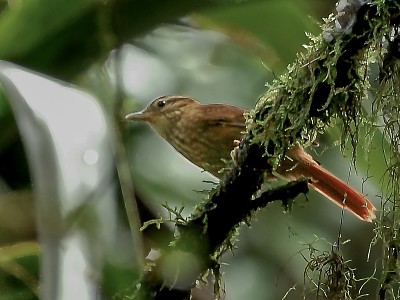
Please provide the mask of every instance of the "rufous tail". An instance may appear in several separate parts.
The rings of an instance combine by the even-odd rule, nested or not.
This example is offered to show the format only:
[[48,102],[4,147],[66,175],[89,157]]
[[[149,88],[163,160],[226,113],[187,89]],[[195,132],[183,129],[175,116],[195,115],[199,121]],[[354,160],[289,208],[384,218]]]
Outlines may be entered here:
[[341,180],[322,167],[308,154],[299,146],[296,146],[289,151],[289,156],[297,164],[291,173],[297,177],[302,176],[311,178],[310,186],[339,206],[345,208],[364,221],[370,222],[376,217],[375,214],[376,209],[372,202],[359,192],[345,183]]

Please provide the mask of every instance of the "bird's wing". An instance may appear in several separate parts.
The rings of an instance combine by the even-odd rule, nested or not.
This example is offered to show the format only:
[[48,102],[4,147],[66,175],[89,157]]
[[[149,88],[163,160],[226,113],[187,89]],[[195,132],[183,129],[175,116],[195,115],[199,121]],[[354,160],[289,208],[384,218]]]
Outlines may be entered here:
[[217,125],[227,127],[232,127],[246,129],[244,114],[245,110],[241,108],[224,104],[208,104],[206,105],[202,105],[198,108],[202,109],[201,113],[207,115],[206,121],[210,125]]

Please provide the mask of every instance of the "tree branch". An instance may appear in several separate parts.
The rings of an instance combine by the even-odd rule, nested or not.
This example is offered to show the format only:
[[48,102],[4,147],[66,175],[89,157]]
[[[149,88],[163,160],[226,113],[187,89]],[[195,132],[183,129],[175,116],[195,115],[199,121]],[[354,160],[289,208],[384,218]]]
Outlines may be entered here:
[[[325,129],[333,117],[338,117],[344,125],[344,138],[350,137],[354,147],[357,142],[358,127],[362,116],[361,103],[368,86],[366,74],[368,65],[367,53],[374,45],[382,43],[384,35],[389,34],[394,27],[399,25],[400,7],[396,1],[386,1],[381,3],[367,4],[361,1],[345,1],[346,5],[339,6],[338,15],[327,24],[324,32],[319,38],[313,38],[306,54],[300,55],[297,61],[288,69],[288,73],[275,81],[257,104],[256,108],[248,114],[247,133],[238,150],[236,163],[227,170],[220,184],[207,201],[200,205],[187,224],[179,227],[179,235],[142,281],[143,286],[150,287],[154,299],[188,299],[196,280],[209,268],[217,270],[216,262],[223,252],[232,248],[233,238],[239,224],[248,220],[253,211],[276,199],[286,201],[307,190],[306,183],[302,181],[288,184],[282,189],[269,191],[255,200],[251,199],[259,189],[263,181],[262,175],[278,163],[288,149],[296,143],[307,145],[312,142],[317,134]],[[165,276],[165,261],[169,259],[173,253],[190,253],[192,264],[200,266],[191,270],[190,275],[182,272],[180,261],[175,261],[178,266],[173,273],[176,277],[172,284]]]

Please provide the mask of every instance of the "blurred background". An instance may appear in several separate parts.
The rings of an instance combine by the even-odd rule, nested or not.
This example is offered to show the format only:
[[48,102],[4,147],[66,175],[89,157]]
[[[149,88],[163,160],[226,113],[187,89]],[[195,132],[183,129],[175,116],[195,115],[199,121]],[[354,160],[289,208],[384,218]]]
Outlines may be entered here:
[[[171,207],[184,207],[183,215],[188,217],[205,195],[202,191],[212,189],[217,180],[187,161],[146,125],[122,122],[124,114],[143,109],[154,98],[164,95],[189,95],[205,103],[228,103],[251,109],[266,88],[266,84],[281,74],[308,42],[305,32],[319,35],[322,19],[335,11],[335,2],[314,0],[292,1],[255,0],[251,1],[203,1],[183,5],[178,1],[131,1],[130,10],[108,9],[106,2],[90,1],[0,0],[0,59],[11,61],[70,83],[96,97],[103,107],[107,118],[121,130],[137,197],[154,216],[168,216],[164,203]],[[380,245],[370,246],[374,236],[373,225],[362,222],[312,191],[308,195],[297,197],[291,212],[285,212],[280,203],[274,203],[258,213],[249,227],[242,225],[235,252],[224,255],[223,273],[224,299],[299,299],[305,295],[307,299],[315,299],[315,287],[309,277],[318,282],[319,272],[304,272],[310,258],[329,252],[333,244],[341,243],[340,249],[359,280],[357,290],[368,299],[373,299],[378,285],[377,280],[365,280],[379,270]],[[0,293],[0,299],[34,299],[38,298],[40,247],[36,244],[35,203],[32,193],[32,184],[25,153],[13,114],[3,95],[0,99]],[[344,158],[338,146],[340,128],[333,126],[323,135],[318,137],[319,147],[309,151],[324,167],[365,194],[379,207],[381,193],[379,183],[385,167],[380,154],[380,140],[375,148],[360,148],[356,169],[352,166],[350,150]],[[131,246],[123,204],[119,201],[119,221],[115,257],[106,263],[102,283],[102,298],[107,299],[124,289],[129,289],[136,277],[132,258],[135,254]],[[195,295],[196,299],[213,299],[211,286],[201,286]],[[122,106],[118,106],[117,96],[123,96]]]

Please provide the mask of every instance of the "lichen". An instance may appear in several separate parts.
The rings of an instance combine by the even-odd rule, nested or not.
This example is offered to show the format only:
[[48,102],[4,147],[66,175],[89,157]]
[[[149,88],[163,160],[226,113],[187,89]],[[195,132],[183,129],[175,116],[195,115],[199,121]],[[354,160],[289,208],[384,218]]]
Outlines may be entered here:
[[254,110],[247,114],[247,126],[253,137],[253,143],[262,143],[266,146],[273,142],[273,153],[269,153],[270,148],[266,147],[268,155],[272,156],[271,162],[276,166],[287,149],[291,147],[297,142],[304,146],[309,146],[316,138],[318,134],[325,131],[326,126],[329,126],[333,118],[338,118],[343,124],[343,141],[350,137],[353,146],[357,146],[358,136],[358,129],[363,115],[361,105],[369,86],[365,58],[366,49],[360,52],[357,57],[352,57],[351,69],[346,71],[347,79],[347,85],[340,85],[338,78],[338,66],[344,58],[346,43],[341,39],[332,44],[326,42],[322,36],[316,37],[310,36],[310,44],[305,46],[306,52],[298,55],[296,62],[288,67],[287,73],[274,80],[266,92],[259,100]]

